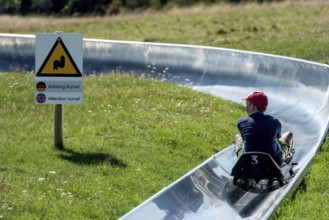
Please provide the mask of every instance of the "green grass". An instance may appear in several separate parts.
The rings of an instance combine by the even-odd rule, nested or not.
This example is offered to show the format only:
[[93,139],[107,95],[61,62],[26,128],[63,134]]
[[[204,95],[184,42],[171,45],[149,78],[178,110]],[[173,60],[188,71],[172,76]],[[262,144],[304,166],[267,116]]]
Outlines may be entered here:
[[0,216],[5,219],[116,219],[220,150],[232,142],[232,134],[237,132],[235,125],[235,120],[245,114],[242,106],[183,87],[150,79],[125,75],[114,75],[95,77],[84,77],[84,105],[65,105],[65,124],[64,133],[65,151],[55,151],[53,144],[53,105],[34,105],[34,75],[14,73],[8,74],[2,73],[0,77],[1,122],[0,131],[2,135],[0,141]]
[[[187,88],[143,78],[134,78],[130,76],[86,77],[84,83],[84,105],[65,105],[65,117],[64,140],[67,151],[60,152],[53,149],[53,105],[34,105],[34,75],[14,73],[12,74],[0,74],[0,219],[116,219],[218,151],[232,142],[232,137],[237,131],[235,127],[236,119],[245,114],[242,107],[205,94],[200,94]],[[191,8],[160,13],[151,13],[112,17],[66,18],[10,17],[0,16],[0,32],[32,34],[58,31],[83,33],[84,37],[106,39],[178,43],[232,48],[290,56],[329,64],[329,28],[329,1],[319,0],[317,1],[295,1],[272,4],[255,5],[251,4],[236,6],[219,5],[211,8]],[[328,170],[328,141],[326,141],[321,152],[316,158],[300,190],[274,213],[273,219],[329,219],[328,200],[329,179]]]

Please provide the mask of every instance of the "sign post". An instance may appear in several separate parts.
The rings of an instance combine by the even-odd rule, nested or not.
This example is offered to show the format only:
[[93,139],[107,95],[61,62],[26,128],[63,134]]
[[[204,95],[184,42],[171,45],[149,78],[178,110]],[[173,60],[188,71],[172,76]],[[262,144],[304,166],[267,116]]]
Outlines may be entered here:
[[64,148],[63,134],[64,110],[64,105],[62,104],[55,104],[54,115],[54,144],[55,148],[59,150],[63,150]]
[[35,99],[36,104],[55,104],[54,117],[54,144],[57,150],[64,150],[63,132],[64,104],[82,104],[83,98],[82,90],[83,70],[83,38],[82,34],[68,34],[60,32],[56,32],[53,34],[36,34],[35,61],[36,76],[35,79],[35,90],[36,94]]

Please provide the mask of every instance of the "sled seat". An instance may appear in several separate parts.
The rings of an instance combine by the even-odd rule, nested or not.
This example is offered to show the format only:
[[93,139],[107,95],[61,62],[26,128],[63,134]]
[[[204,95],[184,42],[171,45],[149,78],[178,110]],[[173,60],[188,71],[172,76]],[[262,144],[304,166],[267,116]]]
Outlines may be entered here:
[[279,182],[280,186],[284,186],[284,176],[282,171],[280,167],[269,154],[261,152],[247,152],[242,154],[233,168],[231,174],[233,177],[233,184],[236,185],[237,181],[240,179],[246,182],[250,179],[254,179],[257,184],[260,180],[267,179],[268,181],[268,185],[272,184],[275,179]]

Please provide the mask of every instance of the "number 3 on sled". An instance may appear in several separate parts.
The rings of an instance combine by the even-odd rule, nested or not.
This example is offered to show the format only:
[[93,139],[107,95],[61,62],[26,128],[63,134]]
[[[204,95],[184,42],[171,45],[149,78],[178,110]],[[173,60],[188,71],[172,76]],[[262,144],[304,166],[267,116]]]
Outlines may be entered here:
[[258,155],[251,155],[252,161],[251,159],[251,164],[256,165],[258,164],[258,159],[257,161]]

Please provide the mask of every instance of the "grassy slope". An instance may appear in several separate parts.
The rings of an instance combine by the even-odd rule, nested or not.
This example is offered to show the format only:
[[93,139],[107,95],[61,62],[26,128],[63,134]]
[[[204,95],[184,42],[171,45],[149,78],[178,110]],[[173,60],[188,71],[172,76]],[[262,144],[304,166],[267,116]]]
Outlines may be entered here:
[[[0,205],[0,216],[16,212],[11,210],[12,204],[19,203],[13,208],[24,207],[26,216],[33,210],[38,217],[49,212],[41,211],[49,207],[58,206],[51,214],[61,217],[60,208],[71,215],[79,213],[85,217],[89,215],[104,216],[104,211],[119,216],[188,170],[218,149],[214,143],[210,142],[205,153],[196,162],[181,165],[183,170],[171,169],[175,174],[159,175],[152,166],[159,166],[156,162],[150,163],[142,161],[143,167],[136,165],[132,178],[123,178],[130,164],[142,159],[129,160],[125,159],[130,152],[118,156],[121,146],[154,145],[154,139],[140,138],[124,138],[119,134],[126,132],[126,128],[131,126],[129,119],[124,126],[100,126],[92,120],[85,126],[81,126],[80,121],[73,118],[82,114],[74,108],[84,111],[83,117],[93,117],[102,122],[106,121],[111,124],[130,116],[131,111],[123,115],[118,114],[111,121],[99,116],[104,114],[112,115],[113,111],[108,112],[109,105],[119,110],[120,106],[105,103],[93,102],[93,107],[87,107],[86,103],[80,107],[70,106],[65,115],[65,121],[71,120],[72,127],[66,125],[66,142],[72,151],[59,155],[51,149],[52,141],[51,120],[53,110],[49,107],[37,107],[31,104],[27,109],[12,99],[10,107],[16,107],[22,116],[38,108],[38,118],[44,119],[43,126],[39,128],[40,121],[35,122],[21,116],[19,126],[27,130],[20,129],[15,125],[17,114],[13,120],[9,115],[16,111],[8,109],[1,113],[1,144],[2,152],[9,146],[21,146],[1,156],[0,181],[4,187],[1,196],[7,199]],[[84,33],[85,37],[110,39],[180,43],[226,47],[286,55],[326,63],[329,59],[327,38],[329,31],[327,11],[329,6],[325,1],[303,3],[287,3],[257,6],[251,5],[232,7],[223,5],[209,9],[196,8],[157,14],[135,15],[111,18],[54,19],[46,18],[15,18],[1,17],[0,26],[2,32],[23,33],[51,32],[58,30]],[[328,142],[326,142],[322,153],[316,158],[315,163],[306,179],[306,189],[298,191],[293,200],[289,200],[287,205],[275,212],[279,219],[328,219],[329,214],[328,205]],[[138,185],[131,192],[137,192],[143,184],[137,184],[141,171],[145,171],[143,182],[149,179],[150,187],[148,192],[144,193],[139,192],[126,200],[127,196],[119,194],[119,190],[124,190],[122,183],[113,184],[110,177],[122,176],[119,180],[128,185],[133,183]],[[39,186],[38,176],[50,178],[55,182],[50,188]],[[171,147],[171,154],[177,155],[177,143],[169,137],[161,140]],[[44,158],[52,156],[46,160],[34,159],[29,164],[28,159],[45,152]],[[148,123],[154,116],[150,116],[142,127],[153,131],[152,125]],[[21,94],[6,87],[5,91],[10,91],[15,98],[21,100]],[[6,122],[15,126],[10,130],[16,130],[16,134],[8,133]],[[136,153],[138,158],[146,156],[149,149]],[[223,124],[233,124],[240,112]],[[15,195],[20,193],[26,197],[16,202]],[[120,148],[108,149],[107,141]],[[68,177],[78,181],[77,187],[69,181]],[[56,167],[56,178],[53,178],[51,173]],[[102,161],[102,165],[93,165],[94,161]],[[115,169],[108,169],[109,165],[103,161],[108,161]],[[90,183],[85,180],[91,178],[97,182]],[[10,19],[14,19],[13,25],[7,25]],[[14,85],[20,82],[16,79],[12,80]],[[104,198],[100,198],[105,189],[106,194]],[[203,134],[206,138],[209,134],[204,130]],[[92,165],[82,167],[79,163]],[[33,189],[33,193],[28,192],[29,187]],[[65,167],[69,173],[61,171]],[[53,198],[45,201],[48,195]],[[28,144],[33,138],[34,144]],[[150,177],[152,173],[159,177]],[[139,109],[141,115],[145,110]],[[136,104],[142,102],[135,99]],[[170,163],[172,157],[165,162]],[[76,168],[68,168],[74,164]],[[73,207],[72,203],[80,203]],[[62,187],[68,183],[68,188]],[[155,108],[160,104],[154,103]],[[83,147],[78,143],[84,142]],[[178,146],[184,145],[180,141]],[[65,159],[59,161],[57,157]],[[97,204],[104,202],[104,206]],[[28,157],[23,155],[29,152]],[[25,92],[33,94],[30,90]],[[26,133],[33,130],[37,132]],[[180,115],[177,119],[184,118]],[[21,163],[25,166],[16,165]],[[96,82],[101,83],[103,79]],[[39,190],[33,188],[35,185]],[[134,129],[138,130],[139,125]],[[219,140],[224,142],[229,140]]]
[[187,88],[152,80],[119,75],[113,75],[105,77],[87,77],[84,81],[84,105],[65,105],[65,152],[58,152],[53,150],[53,105],[34,105],[33,100],[34,75],[14,73],[0,75],[1,124],[0,155],[0,215],[6,219],[88,219],[116,219],[220,150],[232,142],[232,133],[236,133],[235,120],[244,114],[243,108],[235,103],[225,101],[209,95],[199,93]]

